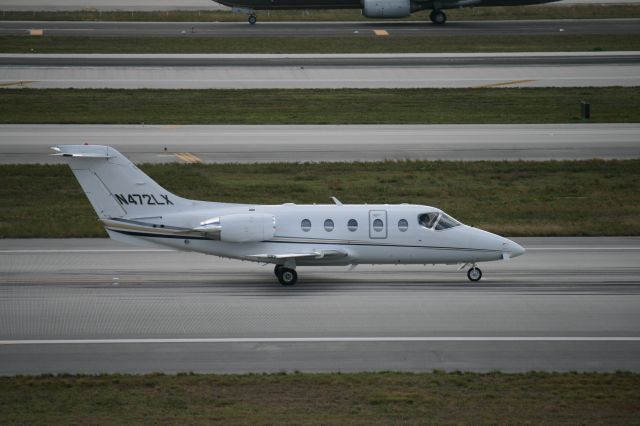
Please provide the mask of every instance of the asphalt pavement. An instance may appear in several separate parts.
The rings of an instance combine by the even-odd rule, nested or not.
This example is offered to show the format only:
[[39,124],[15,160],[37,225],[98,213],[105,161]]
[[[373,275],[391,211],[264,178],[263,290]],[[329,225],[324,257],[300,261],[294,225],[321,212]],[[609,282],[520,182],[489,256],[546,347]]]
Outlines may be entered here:
[[[413,160],[504,160],[623,159],[640,158],[640,125],[632,123],[606,124],[577,124],[451,125],[213,125],[209,126],[151,125],[0,125],[0,164],[33,163],[63,163],[60,157],[52,156],[49,147],[60,144],[91,144],[112,145],[136,163],[192,162],[217,163],[291,162]],[[579,104],[576,99],[576,115],[579,111]],[[593,104],[594,114],[599,106]]]
[[492,67],[504,65],[515,66],[601,65],[640,65],[640,52],[632,51],[619,51],[617,52],[520,52],[498,53],[416,53],[394,54],[6,54],[0,53],[0,67],[14,66],[25,67],[199,67],[388,67],[454,67],[485,66]]
[[640,54],[636,52],[543,52],[539,53],[441,54],[307,55],[176,55],[50,54],[0,54],[0,88],[115,88],[132,89],[147,88],[170,89],[350,88],[459,88],[640,86]]
[[528,249],[526,254],[514,260],[482,264],[483,280],[473,285],[453,266],[359,266],[351,272],[345,267],[300,267],[298,284],[291,288],[279,286],[270,267],[196,254],[126,246],[104,239],[0,240],[0,374],[73,373],[180,371],[215,372],[308,371],[429,371],[433,369],[483,371],[498,369],[505,371],[589,371],[640,370],[640,286],[638,262],[640,238],[606,238],[526,238],[514,239]]
[[615,19],[538,20],[494,21],[450,21],[444,26],[434,25],[430,22],[418,21],[376,20],[341,22],[260,22],[254,26],[244,22],[116,22],[94,21],[0,21],[0,35],[29,35],[33,29],[43,30],[44,36],[113,37],[270,37],[377,37],[374,30],[384,30],[388,36],[511,35],[628,34],[640,33],[640,19],[630,18]]

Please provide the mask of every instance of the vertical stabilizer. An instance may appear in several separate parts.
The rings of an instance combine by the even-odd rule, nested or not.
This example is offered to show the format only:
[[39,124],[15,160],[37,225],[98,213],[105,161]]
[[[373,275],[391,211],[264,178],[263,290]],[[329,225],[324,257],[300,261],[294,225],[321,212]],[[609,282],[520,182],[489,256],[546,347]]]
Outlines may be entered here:
[[167,191],[150,178],[119,152],[111,147],[96,145],[62,145],[53,148],[57,155],[65,158],[93,207],[100,218],[132,218],[155,217],[179,211],[194,204],[194,202],[179,197]]

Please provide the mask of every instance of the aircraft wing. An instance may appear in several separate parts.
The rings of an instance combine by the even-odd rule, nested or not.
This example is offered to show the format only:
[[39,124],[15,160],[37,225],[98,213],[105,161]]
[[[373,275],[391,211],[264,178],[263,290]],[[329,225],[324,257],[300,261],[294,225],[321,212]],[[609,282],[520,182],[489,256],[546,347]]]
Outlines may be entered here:
[[249,255],[249,257],[259,260],[274,260],[304,258],[312,258],[316,259],[329,258],[339,258],[348,256],[347,251],[335,250],[313,250],[308,252],[275,253],[271,254],[267,253],[261,254]]

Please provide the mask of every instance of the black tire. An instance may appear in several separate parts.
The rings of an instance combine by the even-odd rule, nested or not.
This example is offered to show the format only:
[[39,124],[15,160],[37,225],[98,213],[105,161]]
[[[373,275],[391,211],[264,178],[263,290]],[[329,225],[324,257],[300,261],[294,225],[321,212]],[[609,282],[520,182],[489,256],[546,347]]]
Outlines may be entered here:
[[297,274],[295,270],[283,267],[279,268],[278,278],[279,282],[284,286],[290,286],[295,284],[297,280]]
[[275,265],[274,272],[275,276],[278,277],[279,277],[280,273],[281,268],[282,270],[283,265]]
[[254,15],[250,15],[248,19],[249,24],[254,25],[255,25],[257,21],[257,17]]
[[447,20],[447,16],[442,10],[436,9],[431,12],[430,17],[431,21],[436,25],[444,25]]
[[470,281],[475,282],[479,281],[482,277],[482,272],[479,268],[475,267],[468,269],[467,276]]

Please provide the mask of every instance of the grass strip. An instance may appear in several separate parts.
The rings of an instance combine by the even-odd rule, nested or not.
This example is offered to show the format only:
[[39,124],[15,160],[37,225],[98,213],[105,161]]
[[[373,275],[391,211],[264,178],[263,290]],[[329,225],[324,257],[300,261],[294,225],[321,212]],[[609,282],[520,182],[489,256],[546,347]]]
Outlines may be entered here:
[[580,100],[591,102],[591,122],[640,122],[640,87],[609,87],[605,88],[544,88],[416,89],[273,89],[247,90],[127,90],[71,89],[0,89],[0,123],[105,124],[266,124],[447,124],[472,123],[580,123]]
[[[114,21],[125,22],[129,21],[148,22],[222,22],[247,21],[246,15],[228,11],[212,10],[140,11],[102,11],[89,8],[75,11],[0,11],[0,20],[9,21]],[[616,18],[640,18],[640,6],[636,4],[616,5],[585,4],[583,5],[559,5],[468,8],[447,10],[446,12],[450,20],[512,20],[535,19],[593,19]],[[275,11],[258,11],[259,22],[290,21],[352,21],[367,20],[359,10],[279,10]],[[422,11],[413,14],[405,20],[422,21],[429,21],[428,15],[430,11]]]
[[575,35],[560,33],[556,35],[518,35],[505,37],[500,35],[452,36],[431,36],[427,37],[403,36],[376,37],[372,32],[350,36],[320,37],[192,37],[188,35],[181,37],[86,37],[52,36],[37,37],[23,36],[0,36],[0,53],[119,53],[123,54],[164,53],[324,53],[446,53],[519,52],[555,51],[561,52],[576,51],[640,51],[640,34],[591,34]]
[[640,394],[640,375],[629,373],[545,373],[507,374],[495,372],[483,374],[471,373],[446,373],[436,372],[424,374],[396,373],[319,374],[207,375],[180,374],[173,376],[159,374],[145,375],[53,376],[0,378],[0,421],[3,425],[22,424],[42,425],[59,424],[271,424],[276,418],[278,424],[356,424],[360,425],[397,424],[590,424],[629,425],[638,423]]
[[[326,203],[333,194],[346,203],[411,203],[431,205],[441,208],[463,222],[500,234],[513,236],[640,235],[640,160],[612,161],[593,160],[587,161],[513,162],[440,162],[414,161],[357,163],[180,165],[142,165],[141,168],[168,190],[191,199],[261,204],[298,203]],[[66,165],[2,165],[0,173],[0,237],[99,237],[106,236],[79,185]]]

